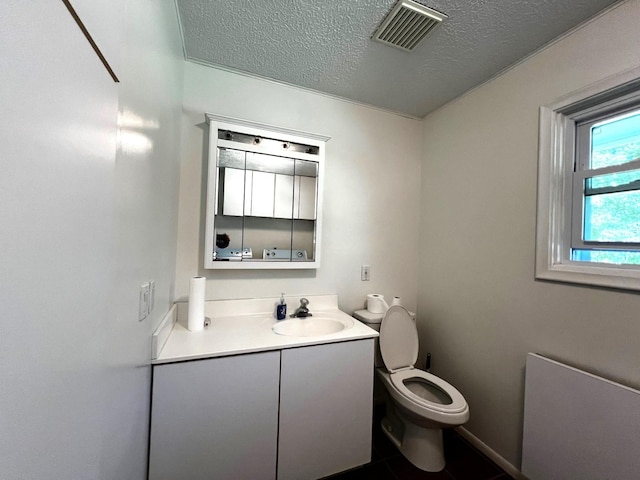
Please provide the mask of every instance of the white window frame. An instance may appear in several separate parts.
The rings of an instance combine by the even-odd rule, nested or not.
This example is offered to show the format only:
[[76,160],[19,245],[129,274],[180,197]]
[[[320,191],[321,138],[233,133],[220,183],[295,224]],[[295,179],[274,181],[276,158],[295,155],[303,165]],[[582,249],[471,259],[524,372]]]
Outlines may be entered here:
[[571,256],[574,165],[576,153],[575,131],[577,122],[596,111],[619,104],[625,104],[640,99],[640,66],[611,77],[559,99],[552,104],[540,108],[539,127],[538,181],[535,277],[538,279],[640,291],[640,265],[615,265],[599,263],[571,261]]

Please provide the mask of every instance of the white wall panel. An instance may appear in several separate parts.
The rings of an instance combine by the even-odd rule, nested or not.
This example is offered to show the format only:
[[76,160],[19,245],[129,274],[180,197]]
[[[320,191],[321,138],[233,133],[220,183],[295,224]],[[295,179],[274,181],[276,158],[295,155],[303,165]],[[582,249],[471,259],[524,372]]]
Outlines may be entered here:
[[598,480],[608,478],[619,480],[636,480],[640,471],[640,435],[640,392],[619,384],[535,354],[528,354],[526,364],[526,376],[522,472],[531,480],[563,480],[567,479]]
[[106,411],[105,395],[108,384],[102,376],[107,341],[97,333],[109,322],[108,305],[111,285],[114,226],[112,212],[118,91],[62,2],[30,2],[8,1],[0,6],[2,58],[0,100],[4,112],[0,118],[0,161],[3,173],[0,177],[0,302],[3,312],[0,333],[1,419],[0,452],[0,476],[10,479],[99,479],[103,452],[101,442],[102,416]]
[[[105,378],[109,385],[105,399],[108,405],[102,426],[104,459],[101,472],[105,479],[146,479],[150,383],[150,336],[172,304],[175,261],[180,135],[180,119],[183,73],[183,59],[175,7],[172,2],[149,0],[126,0],[125,41],[119,73],[118,140],[114,170],[114,211],[115,233],[110,311],[111,316],[108,328]],[[145,321],[138,322],[138,309],[140,284],[155,279],[156,287],[155,309]]]
[[[0,121],[0,271],[0,303],[4,311],[0,328],[0,413],[0,476],[7,479],[70,480],[119,479],[144,480],[146,463],[150,371],[150,332],[169,307],[174,266],[178,123],[182,76],[177,22],[173,5],[150,1],[123,2],[98,2],[80,10],[90,28],[100,16],[100,31],[109,33],[109,52],[127,52],[119,73],[121,84],[114,83],[62,2],[9,0],[1,3],[0,103],[3,111]],[[154,278],[157,284],[156,311],[147,322],[137,323],[137,297],[141,281]],[[154,145],[141,155],[127,155],[124,146]],[[137,144],[127,142],[127,138],[148,139]],[[99,14],[110,7],[111,15]],[[125,125],[126,118],[138,123]]]

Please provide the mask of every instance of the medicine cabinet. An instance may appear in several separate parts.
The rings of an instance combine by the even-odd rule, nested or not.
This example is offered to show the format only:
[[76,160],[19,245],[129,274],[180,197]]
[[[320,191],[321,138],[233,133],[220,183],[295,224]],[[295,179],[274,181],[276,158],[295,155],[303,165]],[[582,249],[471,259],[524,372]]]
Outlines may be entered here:
[[326,137],[210,114],[206,114],[209,127],[209,157],[207,179],[207,193],[204,266],[208,269],[310,269],[319,268],[322,209],[322,188],[324,177],[324,160]]

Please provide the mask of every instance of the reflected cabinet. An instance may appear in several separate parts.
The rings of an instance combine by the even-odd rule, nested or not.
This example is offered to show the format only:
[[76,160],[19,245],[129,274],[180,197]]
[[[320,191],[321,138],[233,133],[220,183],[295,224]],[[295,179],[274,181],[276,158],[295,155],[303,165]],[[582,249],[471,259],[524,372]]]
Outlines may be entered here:
[[209,134],[209,154],[207,184],[207,204],[205,236],[205,269],[267,269],[318,268],[320,259],[320,244],[322,212],[322,190],[324,171],[324,154],[327,137],[208,114]]

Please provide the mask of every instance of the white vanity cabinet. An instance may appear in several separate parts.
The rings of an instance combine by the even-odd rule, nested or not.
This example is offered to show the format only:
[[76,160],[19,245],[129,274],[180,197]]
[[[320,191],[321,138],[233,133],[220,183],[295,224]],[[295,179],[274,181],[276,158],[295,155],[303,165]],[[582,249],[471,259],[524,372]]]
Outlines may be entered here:
[[154,365],[149,463],[149,480],[209,480],[213,479],[246,480],[272,479],[276,477],[280,351],[268,352],[158,365]]
[[278,480],[312,480],[340,472],[370,462],[371,456],[374,339],[361,340],[320,345],[283,350],[281,362],[279,439],[278,452]]
[[311,480],[320,478],[368,463],[371,459],[374,338],[355,340],[176,363],[154,365],[149,463],[149,480]]

